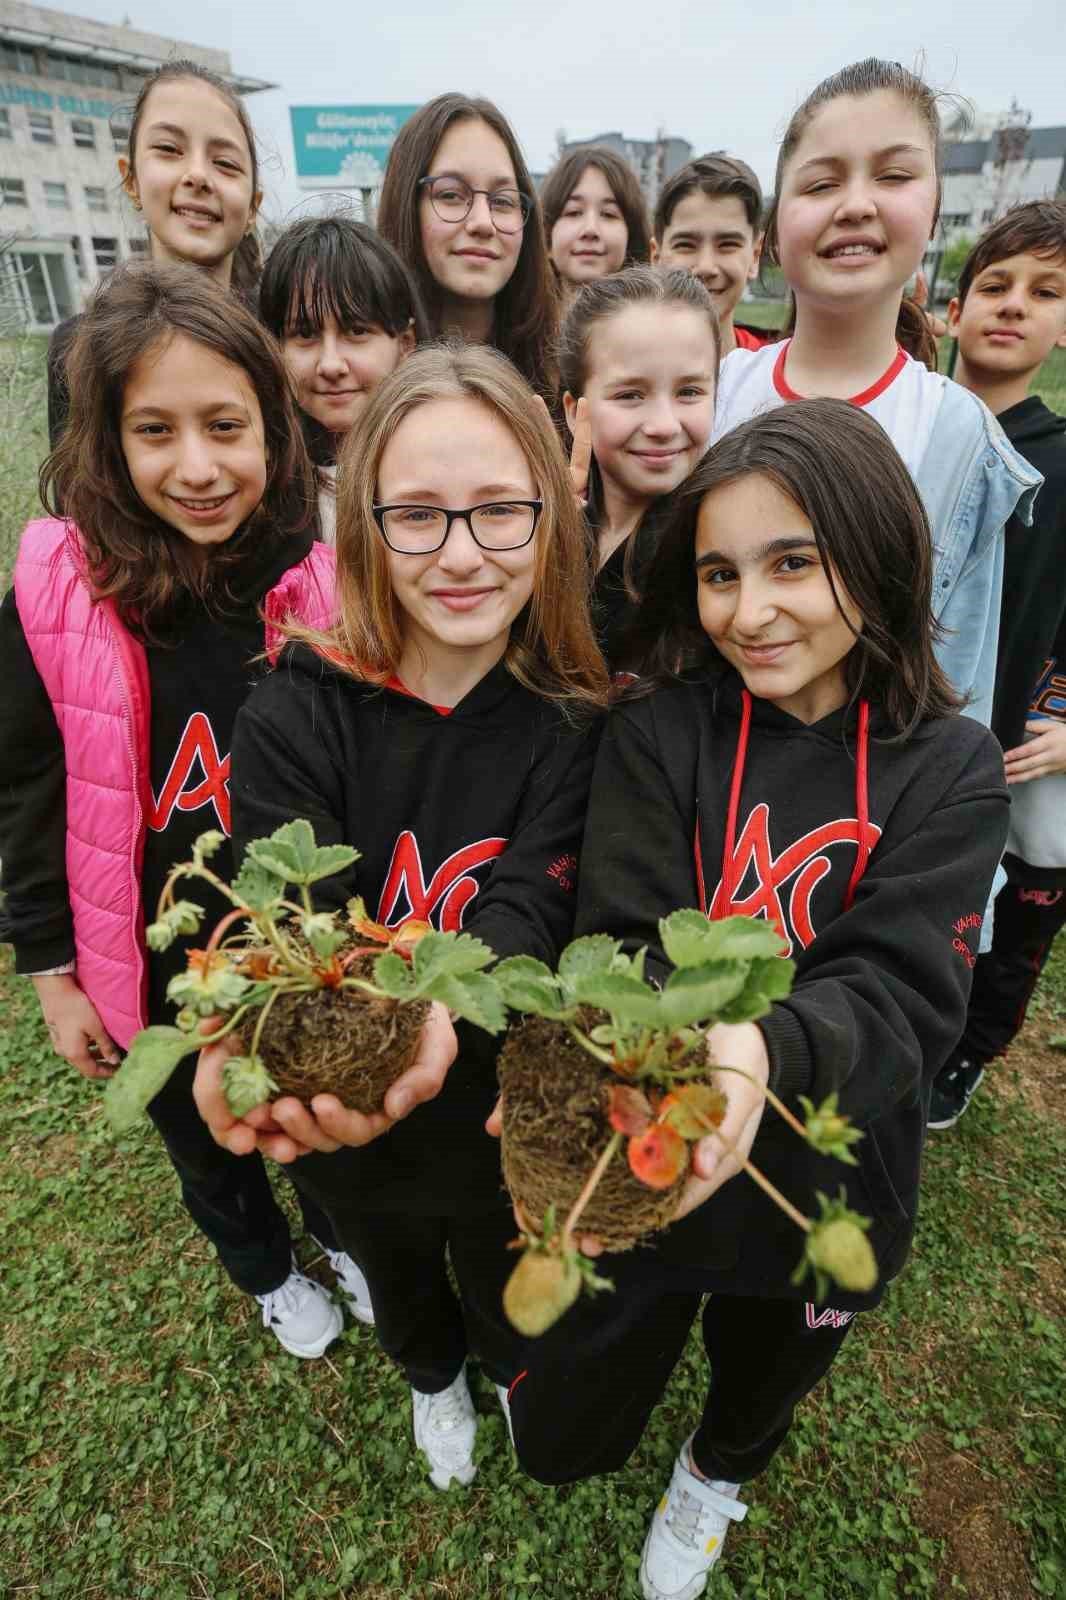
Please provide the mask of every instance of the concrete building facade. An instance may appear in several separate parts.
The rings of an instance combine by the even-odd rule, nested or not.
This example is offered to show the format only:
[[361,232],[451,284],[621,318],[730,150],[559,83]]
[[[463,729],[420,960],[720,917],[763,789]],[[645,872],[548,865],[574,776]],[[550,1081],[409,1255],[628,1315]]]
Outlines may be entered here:
[[693,146],[684,139],[662,135],[652,140],[629,139],[616,130],[587,139],[572,141],[561,145],[559,152],[560,158],[576,148],[588,145],[606,146],[625,159],[637,175],[650,213],[654,210],[660,190],[667,179],[693,157]]
[[1066,126],[1034,128],[1007,123],[990,131],[987,137],[946,142],[943,149],[943,193],[940,227],[922,263],[931,284],[944,252],[957,239],[964,236],[974,239],[1013,206],[1034,200],[1066,195]]
[[0,297],[5,321],[32,328],[49,328],[78,309],[87,293],[116,262],[148,250],[144,226],[120,190],[116,157],[126,150],[125,134],[134,102],[147,74],[168,60],[189,59],[218,73],[242,94],[274,86],[233,73],[229,53],[86,19],[16,0],[0,0],[0,240]]

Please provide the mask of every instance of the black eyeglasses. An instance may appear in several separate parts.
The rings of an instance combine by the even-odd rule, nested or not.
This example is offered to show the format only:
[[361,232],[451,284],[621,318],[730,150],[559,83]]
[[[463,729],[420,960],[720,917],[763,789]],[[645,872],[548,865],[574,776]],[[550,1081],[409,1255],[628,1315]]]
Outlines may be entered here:
[[475,542],[484,550],[491,552],[515,550],[526,546],[533,537],[543,504],[541,499],[483,503],[469,508],[451,509],[415,504],[374,505],[371,511],[386,542],[396,553],[427,554],[442,548],[456,519],[465,521]]
[[463,221],[471,213],[476,195],[485,194],[493,226],[499,233],[512,234],[522,230],[532,208],[532,200],[518,189],[502,188],[491,191],[473,188],[460,178],[449,176],[427,176],[418,180],[417,188],[426,188],[433,209],[441,220],[452,223]]

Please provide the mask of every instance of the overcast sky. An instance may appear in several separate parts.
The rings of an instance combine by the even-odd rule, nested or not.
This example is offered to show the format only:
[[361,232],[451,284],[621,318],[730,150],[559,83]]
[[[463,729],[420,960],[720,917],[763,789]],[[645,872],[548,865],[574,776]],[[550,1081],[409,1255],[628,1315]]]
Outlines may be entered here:
[[878,5],[859,0],[818,7],[776,0],[546,0],[494,3],[487,0],[204,0],[68,0],[65,9],[187,41],[229,50],[236,70],[280,84],[279,90],[250,97],[249,104],[263,149],[268,215],[281,216],[302,200],[293,177],[288,108],[291,104],[414,104],[451,89],[491,97],[511,120],[533,171],[551,165],[558,128],[575,140],[618,128],[629,137],[653,137],[659,128],[689,140],[697,151],[725,147],[751,161],[766,186],[772,182],[776,145],[790,111],[818,80],[847,63],[873,53],[911,63],[924,51],[926,77],[939,87],[965,95],[984,112],[1006,109],[1013,97],[1033,113],[1033,126],[1066,124],[1066,77],[1061,0],[896,0]]

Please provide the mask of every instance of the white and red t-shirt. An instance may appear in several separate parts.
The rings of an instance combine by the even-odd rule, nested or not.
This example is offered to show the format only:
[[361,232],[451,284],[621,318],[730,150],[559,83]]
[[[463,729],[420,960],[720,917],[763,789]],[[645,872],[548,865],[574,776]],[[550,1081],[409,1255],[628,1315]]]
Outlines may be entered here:
[[[885,429],[913,477],[921,463],[948,380],[933,372],[898,347],[894,360],[878,380],[861,393],[850,397],[850,403],[863,408]],[[753,417],[788,402],[806,398],[793,390],[787,381],[787,361],[791,339],[756,350],[738,349],[729,354],[721,366],[712,443]]]

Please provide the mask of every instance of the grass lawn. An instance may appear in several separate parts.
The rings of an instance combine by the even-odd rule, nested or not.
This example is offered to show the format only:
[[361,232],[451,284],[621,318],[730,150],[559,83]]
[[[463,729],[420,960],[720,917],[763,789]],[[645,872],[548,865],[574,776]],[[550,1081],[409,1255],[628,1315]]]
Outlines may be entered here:
[[[470,1490],[437,1494],[412,1455],[406,1386],[378,1352],[372,1331],[352,1325],[323,1361],[302,1363],[283,1354],[261,1327],[256,1307],[231,1289],[181,1205],[170,1166],[148,1129],[115,1143],[101,1125],[98,1091],[51,1054],[29,982],[15,978],[0,951],[0,1342],[0,1596],[126,1600],[633,1600],[644,1527],[702,1399],[705,1376],[699,1350],[690,1348],[627,1471],[559,1492],[536,1487],[517,1473],[491,1389],[481,1385],[480,1475]],[[787,1446],[751,1492],[749,1519],[734,1531],[708,1594],[714,1600],[892,1600],[898,1596],[1008,1600],[1066,1596],[1066,940],[1060,940],[1024,1032],[956,1130],[931,1138],[922,1218],[912,1263],[879,1312],[859,1319],[828,1382],[801,1411]],[[23,519],[33,511],[33,476],[44,449],[42,345],[0,346],[0,575],[8,570]],[[318,1274],[315,1249],[302,1240],[301,1259]]]
[[[0,1232],[4,1240],[4,1293],[0,1305],[0,1594],[108,1600],[328,1600],[421,1600],[632,1599],[643,1529],[702,1399],[703,1359],[693,1344],[627,1471],[564,1491],[541,1489],[517,1473],[490,1386],[481,1385],[480,1475],[471,1490],[437,1494],[412,1455],[406,1386],[377,1350],[372,1331],[353,1325],[322,1361],[303,1363],[283,1354],[261,1327],[255,1306],[231,1289],[180,1204],[170,1167],[149,1130],[115,1143],[102,1127],[96,1090],[50,1053],[30,984],[0,970]],[[1066,1056],[1049,1043],[1066,1032],[1066,943],[1062,941],[1024,1033],[956,1131],[931,1138],[921,1227],[911,1264],[881,1310],[858,1321],[828,1382],[800,1412],[790,1441],[758,1485],[710,1590],[711,1600],[886,1600],[898,1596],[1014,1600],[1066,1594],[1066,1440],[1062,1375],[1066,1367]],[[304,1239],[302,1258],[317,1273],[315,1249]]]

